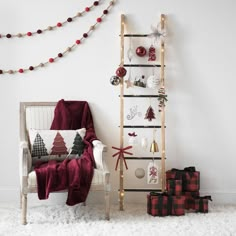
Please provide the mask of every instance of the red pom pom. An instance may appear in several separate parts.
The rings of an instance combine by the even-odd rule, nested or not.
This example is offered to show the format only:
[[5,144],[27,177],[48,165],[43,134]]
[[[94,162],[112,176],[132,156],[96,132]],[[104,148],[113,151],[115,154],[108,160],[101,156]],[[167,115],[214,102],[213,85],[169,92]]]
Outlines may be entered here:
[[25,71],[23,69],[19,69],[18,71],[19,73],[23,73]]
[[32,33],[31,32],[27,32],[27,36],[32,36]]
[[58,22],[57,25],[57,27],[61,27],[62,25],[62,23]]
[[99,17],[98,19],[97,17],[97,21],[99,24],[102,20],[103,19]]
[[76,44],[80,44],[82,42],[80,40],[76,40]]
[[53,63],[54,61],[53,57],[52,59],[51,57],[49,60],[50,63]]
[[87,6],[85,9],[86,12],[89,12],[90,10],[89,6],[88,8]]

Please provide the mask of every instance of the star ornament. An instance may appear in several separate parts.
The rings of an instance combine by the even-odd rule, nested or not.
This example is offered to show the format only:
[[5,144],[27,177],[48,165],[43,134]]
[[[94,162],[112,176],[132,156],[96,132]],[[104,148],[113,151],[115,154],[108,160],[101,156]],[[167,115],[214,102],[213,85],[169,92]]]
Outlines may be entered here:
[[156,42],[160,39],[164,40],[164,39],[166,36],[166,31],[164,28],[162,31],[161,27],[160,23],[155,26],[151,25],[151,30],[152,32],[147,36],[154,39],[154,42]]
[[129,80],[125,80],[125,81],[127,88],[133,87],[134,85],[132,84],[134,83]]

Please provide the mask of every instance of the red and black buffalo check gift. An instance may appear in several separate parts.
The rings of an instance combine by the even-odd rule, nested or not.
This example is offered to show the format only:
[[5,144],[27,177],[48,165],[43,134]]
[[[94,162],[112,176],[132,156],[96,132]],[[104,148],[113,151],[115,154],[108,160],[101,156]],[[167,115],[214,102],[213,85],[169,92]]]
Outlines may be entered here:
[[172,195],[176,195],[177,196],[182,195],[182,180],[172,179],[168,179],[166,182],[166,189],[168,193],[168,194]]
[[182,184],[183,191],[199,191],[200,187],[200,172],[198,171],[196,171],[195,167],[187,167],[182,170],[176,169],[174,168],[166,172],[166,180],[171,179],[177,179],[182,180],[183,186]]
[[185,208],[184,210],[185,202],[185,197],[183,196],[172,196],[166,193],[149,192],[151,193],[147,195],[147,213],[153,216],[161,216],[174,215],[178,216],[186,214],[185,213]]
[[208,203],[209,199],[211,202],[212,200],[211,196],[203,196],[195,198],[195,211],[198,212],[204,213],[208,213]]
[[166,193],[150,192],[147,196],[147,213],[152,215],[153,216],[165,216],[170,215],[171,211],[171,196]]
[[172,204],[171,211],[171,215],[182,216],[180,215],[185,215],[185,196],[171,196],[172,198]]
[[198,196],[199,198],[199,191],[194,191],[196,192],[183,192],[183,194],[185,197],[185,209],[189,209],[187,210],[191,209],[195,210],[195,200]]

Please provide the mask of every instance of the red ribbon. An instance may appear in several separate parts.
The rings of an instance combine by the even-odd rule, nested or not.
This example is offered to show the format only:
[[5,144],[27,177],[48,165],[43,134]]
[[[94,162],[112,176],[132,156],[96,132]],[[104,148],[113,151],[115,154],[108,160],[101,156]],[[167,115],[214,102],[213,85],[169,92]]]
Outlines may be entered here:
[[124,161],[124,165],[125,163],[126,171],[128,169],[126,161],[124,157],[124,154],[134,155],[132,153],[125,151],[132,148],[132,146],[128,146],[124,148],[120,148],[114,147],[112,146],[113,149],[119,150],[117,153],[113,154],[113,158],[114,157],[118,155],[117,161],[116,164],[115,170],[117,170],[118,164],[120,159],[123,159]]

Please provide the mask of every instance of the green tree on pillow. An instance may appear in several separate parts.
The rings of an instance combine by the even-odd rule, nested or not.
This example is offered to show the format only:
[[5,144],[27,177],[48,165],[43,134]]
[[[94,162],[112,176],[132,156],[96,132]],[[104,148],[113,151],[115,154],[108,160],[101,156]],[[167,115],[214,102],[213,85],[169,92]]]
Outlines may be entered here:
[[84,145],[85,146],[83,141],[79,133],[77,131],[73,144],[74,144],[72,148],[72,150],[70,154],[78,154],[79,156],[83,153],[84,149]]

